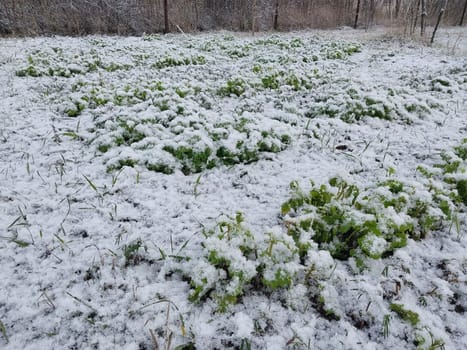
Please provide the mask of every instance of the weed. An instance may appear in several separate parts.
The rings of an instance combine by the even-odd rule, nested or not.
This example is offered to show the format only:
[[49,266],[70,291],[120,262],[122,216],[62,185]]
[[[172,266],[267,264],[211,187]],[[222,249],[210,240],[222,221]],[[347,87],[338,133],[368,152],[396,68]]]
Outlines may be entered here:
[[[312,240],[319,244],[321,248],[329,250],[332,256],[339,259],[346,259],[352,256],[357,258],[361,255],[374,259],[389,255],[395,250],[406,245],[408,237],[416,239],[424,238],[427,233],[439,227],[446,216],[437,214],[431,209],[434,204],[418,199],[408,201],[409,196],[417,198],[413,188],[407,188],[402,182],[392,179],[381,183],[375,188],[361,189],[338,178],[333,178],[329,180],[330,187],[323,185],[317,187],[313,185],[311,190],[307,193],[303,192],[297,183],[292,183],[291,187],[293,192],[293,197],[283,204],[281,211],[284,216],[294,211],[293,218],[286,216],[285,220],[289,223],[289,233],[295,240],[298,246],[303,242],[302,238],[312,233]],[[398,223],[389,216],[385,209],[393,210],[406,219],[403,223],[399,218]],[[306,253],[306,245],[302,247],[302,255]]]
[[[455,193],[448,194],[454,201],[456,203],[467,205],[467,180],[464,175],[467,171],[467,139],[463,139],[459,146],[454,147],[452,152],[445,152],[441,154],[442,163],[436,164],[434,166],[442,171],[442,176],[441,180],[445,182],[450,190],[455,190]],[[431,177],[435,177],[434,173]],[[439,175],[435,178],[439,179]]]
[[321,48],[320,52],[323,58],[328,59],[344,59],[352,55],[361,51],[360,45],[346,42],[331,42],[326,44]]
[[250,350],[252,349],[251,344],[251,343],[248,339],[244,338],[243,340],[242,338],[241,344],[239,350]]
[[452,82],[448,79],[444,77],[439,77],[434,79],[431,82],[431,87],[432,91],[434,91],[452,93],[452,88],[451,90]]
[[465,140],[462,140],[461,144],[455,147],[454,146],[454,151],[455,155],[465,161],[467,161],[467,139],[463,139]]
[[237,143],[237,152],[234,152],[228,149],[224,146],[219,147],[216,152],[216,156],[221,160],[222,164],[229,166],[242,163],[247,164],[257,161],[259,159],[259,155],[257,150],[248,148],[241,143]]
[[184,91],[177,87],[175,90],[176,94],[180,97],[183,98],[187,96],[189,92],[188,91]]
[[24,77],[28,76],[35,77],[40,77],[44,74],[43,73],[38,71],[35,66],[31,65],[30,64],[27,68],[21,69],[16,71],[15,74],[19,77]]
[[384,315],[383,320],[383,336],[384,338],[388,338],[389,334],[390,321],[391,317],[388,313],[387,315]]
[[317,311],[319,312],[321,316],[330,321],[338,321],[340,320],[340,316],[332,309],[327,307],[325,299],[321,294],[318,298],[316,306]]
[[147,248],[143,243],[141,239],[137,239],[137,240],[131,242],[123,247],[123,253],[125,260],[125,264],[124,262],[125,267],[132,265],[138,265],[143,259],[143,258],[140,252],[141,249],[147,250]]
[[111,147],[111,145],[107,144],[102,144],[98,146],[98,151],[102,153],[106,153]]
[[80,115],[82,111],[86,108],[85,104],[78,101],[76,101],[72,104],[64,111],[67,116],[70,117],[76,117]]
[[202,65],[206,64],[206,60],[205,57],[201,56],[194,56],[190,58],[177,59],[171,57],[167,57],[160,60],[152,64],[152,68],[159,69],[161,69],[186,65]]
[[259,268],[262,275],[262,281],[265,286],[271,289],[275,289],[289,287],[292,283],[299,268],[297,264],[299,250],[296,246],[292,238],[280,230],[273,230],[265,234],[265,239],[264,243],[266,247],[261,254],[261,264]]
[[118,164],[109,165],[107,168],[107,172],[109,172],[109,173],[117,170],[121,170],[124,167],[134,167],[139,163],[135,160],[130,158],[127,158],[123,159],[119,159],[117,163]]
[[263,88],[268,89],[278,89],[280,85],[277,74],[272,74],[274,75],[269,75],[262,78],[262,84]]
[[234,79],[232,80],[228,80],[226,84],[227,85],[223,87],[218,90],[218,94],[225,97],[234,96],[240,97],[245,91],[245,82],[241,79]]
[[256,275],[256,269],[259,264],[253,259],[256,247],[253,235],[243,224],[243,217],[239,212],[233,220],[221,221],[213,231],[208,231],[204,233],[206,239],[203,243],[203,259],[195,262],[195,266],[189,266],[190,271],[187,276],[190,280],[192,291],[189,298],[193,302],[198,302],[210,295],[216,300],[220,311],[226,311],[229,305],[235,304],[243,293],[244,286],[251,281]]
[[168,165],[163,163],[147,163],[146,166],[148,170],[161,173],[168,175],[172,174],[174,173],[174,169]]
[[182,165],[182,172],[186,175],[193,173],[198,173],[206,169],[212,169],[215,165],[215,161],[211,158],[212,150],[207,147],[201,151],[197,151],[192,148],[188,147],[182,146],[175,148],[171,146],[164,146],[163,150],[169,153],[177,159],[181,161]]
[[144,134],[137,130],[137,126],[132,123],[128,122],[120,122],[120,124],[121,130],[119,135],[115,137],[115,142],[117,146],[126,145],[130,145],[134,143],[136,143],[142,140],[146,137],[145,134]]
[[257,74],[262,72],[262,68],[261,65],[254,65],[252,69],[252,72]]
[[213,230],[205,231],[202,246],[202,259],[195,257],[183,263],[181,268],[189,280],[192,291],[189,299],[193,302],[201,302],[210,297],[216,301],[219,311],[224,312],[233,304],[237,303],[244,293],[248,285],[259,283],[261,288],[272,290],[287,287],[291,285],[299,269],[297,249],[292,238],[278,228],[272,230],[261,237],[254,235],[244,224],[244,219],[242,213],[237,213],[234,218],[229,217],[225,220],[219,222]]
[[415,327],[419,322],[419,315],[416,313],[412,311],[405,309],[403,304],[397,304],[393,303],[391,304],[390,305],[390,310],[394,312],[403,320],[409,323],[413,326]]
[[198,195],[198,187],[200,183],[202,175],[201,173],[196,179],[193,190],[193,195],[194,193],[195,199]]
[[461,200],[463,204],[467,206],[467,180],[459,180],[456,185],[456,189]]

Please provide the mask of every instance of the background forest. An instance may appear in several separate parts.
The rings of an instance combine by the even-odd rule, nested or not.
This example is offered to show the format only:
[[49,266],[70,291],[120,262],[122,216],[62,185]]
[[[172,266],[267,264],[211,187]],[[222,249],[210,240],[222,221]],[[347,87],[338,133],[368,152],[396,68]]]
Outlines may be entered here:
[[449,25],[463,25],[467,4],[467,0],[271,0],[38,0],[1,0],[0,5],[0,35],[41,35],[54,34],[77,35],[96,33],[119,34],[125,35],[158,32],[181,31],[185,32],[223,29],[241,31],[285,30],[307,28],[334,28],[343,26],[368,27],[376,24],[401,26],[407,33],[424,21],[429,26],[434,26],[441,10],[445,9],[443,23]]

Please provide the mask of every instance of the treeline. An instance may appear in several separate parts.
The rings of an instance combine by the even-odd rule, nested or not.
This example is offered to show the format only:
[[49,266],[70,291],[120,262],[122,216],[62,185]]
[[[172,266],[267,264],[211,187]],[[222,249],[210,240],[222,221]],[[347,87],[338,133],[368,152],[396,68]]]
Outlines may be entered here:
[[281,0],[0,0],[0,35],[46,35],[51,34],[80,35],[98,33],[130,35],[146,33],[183,31],[187,32],[223,29],[242,31],[286,30],[306,28],[332,28],[344,26],[367,27],[377,24],[401,26],[411,31],[422,22],[427,26],[434,26],[442,12],[443,23],[450,25],[463,25],[467,4],[467,0]]

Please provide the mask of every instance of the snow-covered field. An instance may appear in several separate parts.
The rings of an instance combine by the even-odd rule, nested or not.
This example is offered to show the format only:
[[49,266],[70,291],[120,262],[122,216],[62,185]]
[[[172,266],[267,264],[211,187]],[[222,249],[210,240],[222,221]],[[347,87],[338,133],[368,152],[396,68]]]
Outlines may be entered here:
[[382,33],[371,34],[351,30],[255,35],[225,33],[169,36],[0,39],[0,349],[463,349],[467,347],[467,209],[467,30],[444,31],[433,48]]

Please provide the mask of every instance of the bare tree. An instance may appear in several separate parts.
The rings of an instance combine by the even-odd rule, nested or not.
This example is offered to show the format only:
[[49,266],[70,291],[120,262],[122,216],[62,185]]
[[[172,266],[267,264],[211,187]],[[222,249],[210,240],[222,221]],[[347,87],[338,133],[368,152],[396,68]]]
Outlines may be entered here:
[[199,26],[200,12],[198,1],[199,0],[189,0],[190,8],[191,13],[190,14],[189,19],[188,17],[189,22],[186,27],[187,29],[190,28],[195,31],[199,29],[200,25]]
[[394,17],[396,19],[400,18],[399,17],[400,10],[401,6],[401,0],[396,0],[395,6]]
[[[366,28],[378,21],[391,19],[405,25],[412,34],[421,24],[416,22],[422,17],[421,32],[425,33],[427,23],[435,23],[445,0],[422,0],[402,0],[216,0],[54,0],[0,0],[0,35],[36,35],[53,34],[76,35],[99,33],[121,34],[125,35],[152,32],[169,32],[175,24],[186,30],[202,30],[223,29],[247,31],[312,28],[333,28],[344,25],[358,26],[364,24]],[[464,25],[467,9],[467,0],[451,0],[446,7],[442,18],[443,23],[454,25]]]
[[358,23],[360,12],[361,4],[361,0],[357,0],[357,5],[355,18],[354,25],[354,29],[357,29],[358,25]]
[[[412,35],[415,32],[418,20],[418,17],[421,0],[416,0],[411,4],[413,5],[411,11],[412,15],[411,16],[412,25],[411,32]],[[416,7],[415,5],[416,3]]]
[[433,32],[430,43],[433,44],[435,37],[437,31],[440,23],[445,11],[445,9],[447,5],[448,0],[445,0],[444,5],[441,9]]
[[467,9],[467,0],[466,0],[464,4],[463,10],[462,12],[461,19],[459,23],[459,26],[462,26],[464,21],[465,16]]
[[256,28],[256,15],[257,17],[256,10],[257,0],[252,0],[251,17],[251,27],[252,35],[254,36]]
[[426,27],[426,18],[427,14],[426,9],[426,0],[421,0],[421,11],[420,30],[421,30],[420,32],[421,36],[424,36]]
[[365,0],[364,4],[365,14],[365,29],[368,30],[368,29],[374,22],[375,15],[376,13],[377,1],[375,0]]
[[275,0],[274,13],[273,24],[273,28],[274,30],[278,30],[278,26],[279,8],[279,0]]
[[164,34],[170,33],[169,32],[169,24],[168,7],[168,0],[163,0],[164,19]]

